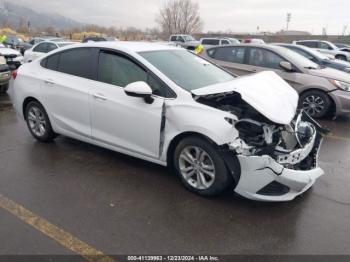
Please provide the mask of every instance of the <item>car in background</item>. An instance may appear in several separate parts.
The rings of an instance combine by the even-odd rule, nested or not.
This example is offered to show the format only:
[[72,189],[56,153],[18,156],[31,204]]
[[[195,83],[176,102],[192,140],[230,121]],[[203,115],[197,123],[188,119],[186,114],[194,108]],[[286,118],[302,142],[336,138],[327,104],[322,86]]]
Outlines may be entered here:
[[54,41],[52,42],[61,41],[67,41],[66,39],[58,37],[50,36],[42,36],[38,37],[34,37],[25,42],[23,42],[20,46],[20,51],[22,54],[23,56],[25,51],[31,48],[35,45],[41,42],[46,41]]
[[13,49],[19,49],[19,46],[25,41],[19,37],[15,35],[8,35],[7,34],[6,39],[3,43],[5,46]]
[[87,36],[89,37],[85,37],[82,41],[84,43],[91,42],[95,42],[112,41],[120,41],[117,38],[113,37],[96,36]]
[[312,61],[322,67],[327,67],[337,69],[343,71],[347,73],[350,73],[350,64],[349,62],[336,59],[329,58],[329,57],[313,49],[306,47],[306,46],[290,44],[280,43],[276,43],[273,45],[276,45],[284,47],[296,52]]
[[243,43],[258,44],[266,44],[264,40],[263,39],[253,38],[246,38],[248,39],[243,39],[242,43],[243,41]]
[[34,46],[30,49],[25,51],[24,58],[24,63],[28,63],[40,57],[49,52],[58,48],[74,44],[77,44],[74,42],[62,42],[56,41],[58,42],[50,41],[44,41]]
[[62,48],[19,68],[14,84],[12,100],[17,113],[26,121],[29,131],[36,140],[48,143],[60,134],[172,168],[187,189],[202,196],[214,196],[229,190],[249,199],[264,201],[289,201],[308,190],[324,172],[318,165],[318,154],[322,140],[323,129],[303,112],[297,111],[298,95],[289,85],[273,72],[264,72],[251,76],[237,78],[228,72],[182,48],[151,43],[122,41],[114,42],[85,43]]
[[220,45],[238,44],[240,43],[239,40],[232,38],[201,38],[200,40],[200,44],[204,46],[204,47]]
[[200,42],[196,40],[193,36],[189,35],[176,34],[178,35],[171,35],[169,39],[169,42],[177,43],[175,44],[189,50],[195,50],[195,49],[199,44],[200,46]]
[[345,48],[350,49],[350,45],[342,43],[334,43],[334,45],[338,47],[340,49]]
[[323,117],[331,113],[335,115],[350,114],[350,74],[330,68],[323,68],[301,55],[295,52],[283,47],[272,45],[263,45],[241,44],[242,45],[224,46],[219,46],[210,48],[203,51],[201,55],[215,63],[238,75],[245,75],[268,70],[274,71],[294,88],[300,94],[299,107],[303,109],[310,115],[318,118]]
[[3,45],[0,42],[0,56],[3,56],[6,60],[8,67],[9,65],[10,70],[15,70],[22,65],[23,61],[23,57],[21,53],[18,51],[11,48],[8,48]]
[[3,93],[7,92],[9,86],[9,82],[11,77],[11,72],[6,62],[6,59],[2,56],[0,56],[0,94]]
[[315,49],[322,53],[331,55],[335,57],[337,59],[346,61],[350,61],[350,53],[347,52],[340,49],[335,45],[332,43],[328,41],[318,40],[299,40],[297,41],[293,41],[293,44],[307,46],[307,47]]

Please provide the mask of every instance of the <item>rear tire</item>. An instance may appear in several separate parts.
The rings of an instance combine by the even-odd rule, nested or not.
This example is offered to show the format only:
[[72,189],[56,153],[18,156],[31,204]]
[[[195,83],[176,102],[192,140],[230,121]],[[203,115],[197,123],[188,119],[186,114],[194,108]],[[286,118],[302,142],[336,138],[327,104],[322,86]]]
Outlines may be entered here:
[[57,133],[56,135],[53,130],[48,116],[45,110],[41,104],[37,101],[32,101],[27,104],[25,111],[25,117],[27,124],[29,130],[33,137],[37,139],[38,141],[43,142],[49,142],[53,140],[53,139],[57,137]]
[[307,113],[312,117],[317,118],[321,118],[327,115],[329,112],[332,103],[330,98],[327,94],[322,91],[318,90],[309,90],[311,91],[307,91],[300,96],[299,103],[299,108],[304,109],[306,113]]
[[233,185],[233,179],[228,171],[224,161],[217,151],[217,147],[215,144],[211,143],[204,139],[196,136],[189,136],[191,137],[184,138],[176,147],[173,159],[176,172],[183,185],[190,191],[203,196],[215,196],[225,191],[228,187]]

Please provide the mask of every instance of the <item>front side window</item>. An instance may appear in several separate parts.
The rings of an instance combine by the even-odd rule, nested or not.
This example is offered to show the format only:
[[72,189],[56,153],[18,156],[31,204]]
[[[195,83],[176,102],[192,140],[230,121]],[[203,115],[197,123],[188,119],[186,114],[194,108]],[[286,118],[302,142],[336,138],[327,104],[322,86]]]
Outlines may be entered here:
[[49,52],[57,48],[57,46],[56,45],[52,43],[48,43],[47,46],[47,52]]
[[319,42],[319,44],[318,48],[322,49],[331,50],[332,49],[330,45],[324,42]]
[[188,91],[211,85],[225,82],[233,80],[234,76],[205,60],[185,50],[163,50],[161,51],[156,51],[140,52],[139,54],[176,84],[184,89]]
[[223,48],[218,48],[214,55],[214,59],[227,62],[243,64],[244,62],[245,48],[243,47],[221,47]]
[[202,42],[203,45],[218,45],[220,44],[220,40],[218,39],[203,39]]
[[33,50],[35,52],[47,53],[47,43],[40,43],[42,44],[38,44]]
[[92,79],[92,62],[93,62],[91,58],[93,53],[94,48],[77,48],[69,50],[60,52],[60,56],[58,68],[58,71],[64,73],[76,76]]
[[259,48],[250,48],[248,63],[255,66],[264,67],[274,69],[281,69],[280,64],[280,62],[285,61],[283,58],[271,51],[265,49]]
[[98,81],[110,84],[121,87],[124,87],[129,84],[134,82],[141,81],[146,82],[151,88],[154,95],[166,97],[172,97],[171,91],[158,79],[149,73],[147,71],[127,57],[111,52],[106,51],[102,51],[99,56],[98,77]]
[[221,40],[221,44],[223,45],[227,45],[231,43],[227,40]]

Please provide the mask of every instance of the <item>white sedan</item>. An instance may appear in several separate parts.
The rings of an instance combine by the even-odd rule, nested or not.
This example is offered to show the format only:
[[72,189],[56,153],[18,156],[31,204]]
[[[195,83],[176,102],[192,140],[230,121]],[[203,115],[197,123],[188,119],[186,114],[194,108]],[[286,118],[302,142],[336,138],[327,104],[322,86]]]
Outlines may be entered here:
[[217,195],[228,188],[249,199],[267,201],[289,201],[309,189],[324,172],[318,165],[318,153],[320,148],[322,127],[306,114],[297,110],[298,95],[288,84],[273,72],[264,72],[249,76],[236,78],[217,66],[181,48],[149,43],[125,42],[97,42],[64,47],[19,68],[14,84],[13,101],[16,109],[26,122],[30,132],[37,140],[45,142],[53,140],[58,134],[67,136],[159,164],[172,167],[185,187],[198,194],[208,196]]
[[24,63],[32,62],[34,60],[42,56],[51,51],[64,46],[75,44],[74,42],[60,41],[44,41],[37,44],[31,48],[25,51],[24,56],[24,60],[23,58]]

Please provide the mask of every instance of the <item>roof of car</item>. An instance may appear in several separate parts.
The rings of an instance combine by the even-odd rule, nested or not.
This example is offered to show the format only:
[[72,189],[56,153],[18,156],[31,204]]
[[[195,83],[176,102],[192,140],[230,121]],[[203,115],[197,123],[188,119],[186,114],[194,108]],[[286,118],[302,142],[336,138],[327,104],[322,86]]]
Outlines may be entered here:
[[98,47],[116,49],[121,49],[128,50],[134,52],[156,51],[161,50],[182,50],[182,48],[170,45],[157,43],[145,42],[122,41],[117,41],[109,42],[107,41],[105,42],[82,43],[80,44],[74,45],[74,47],[84,47],[88,46],[91,47]]

